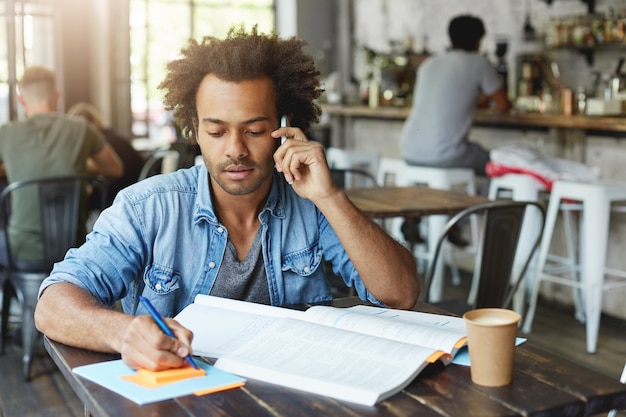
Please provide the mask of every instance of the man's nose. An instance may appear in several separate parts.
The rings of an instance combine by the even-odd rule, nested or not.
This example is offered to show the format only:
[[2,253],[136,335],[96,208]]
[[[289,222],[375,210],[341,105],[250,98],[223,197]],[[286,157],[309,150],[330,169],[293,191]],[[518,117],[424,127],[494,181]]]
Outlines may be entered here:
[[245,143],[243,136],[240,132],[234,132],[228,135],[227,141],[227,145],[225,151],[227,157],[231,159],[238,160],[244,158],[248,155],[248,149]]

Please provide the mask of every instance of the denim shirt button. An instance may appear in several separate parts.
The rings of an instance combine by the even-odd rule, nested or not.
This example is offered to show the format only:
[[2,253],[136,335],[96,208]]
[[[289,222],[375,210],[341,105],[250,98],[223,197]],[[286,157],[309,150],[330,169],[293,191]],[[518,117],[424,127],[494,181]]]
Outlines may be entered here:
[[162,285],[159,283],[158,282],[155,286],[155,288],[158,292],[159,291],[162,289]]
[[209,266],[212,270],[213,267],[214,269],[216,265],[215,262],[211,262],[210,261]]
[[222,227],[218,227],[217,230],[217,232],[221,234],[222,232],[223,234],[224,229]]
[[305,268],[304,266],[304,271],[307,272],[311,271],[310,270],[310,269],[307,265]]

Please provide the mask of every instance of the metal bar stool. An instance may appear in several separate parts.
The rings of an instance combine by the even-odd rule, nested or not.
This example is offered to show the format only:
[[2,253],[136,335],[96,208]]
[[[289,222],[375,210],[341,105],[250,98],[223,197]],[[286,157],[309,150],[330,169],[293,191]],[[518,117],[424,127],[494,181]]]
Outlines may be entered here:
[[[513,276],[518,276],[528,259],[528,267],[524,277],[525,285],[516,292],[513,299],[513,309],[523,315],[525,299],[525,287],[531,288],[536,269],[536,256],[527,259],[534,247],[534,239],[537,233],[543,226],[543,219],[536,210],[531,210],[525,214],[526,218],[521,230],[517,251],[513,267]],[[501,198],[503,193],[513,201],[521,202],[525,201],[541,203],[542,194],[547,192],[546,184],[531,176],[523,174],[511,173],[490,178],[488,199],[493,200]]]
[[[577,310],[577,317],[583,318],[586,323],[586,334],[587,352],[592,353],[596,351],[601,312],[603,291],[626,285],[626,272],[607,268],[606,264],[611,203],[626,200],[626,183],[617,181],[604,180],[590,183],[566,181],[558,181],[554,182],[549,201],[544,230],[537,263],[537,273],[532,291],[528,313],[523,326],[524,333],[530,333],[541,282],[546,281],[575,288],[574,298]],[[570,253],[565,270],[574,276],[569,278],[560,275],[558,270],[550,270],[547,261],[555,224],[562,200],[573,200],[583,203],[579,221],[579,262],[576,263],[573,253]],[[623,280],[605,280],[606,275],[620,278]]]

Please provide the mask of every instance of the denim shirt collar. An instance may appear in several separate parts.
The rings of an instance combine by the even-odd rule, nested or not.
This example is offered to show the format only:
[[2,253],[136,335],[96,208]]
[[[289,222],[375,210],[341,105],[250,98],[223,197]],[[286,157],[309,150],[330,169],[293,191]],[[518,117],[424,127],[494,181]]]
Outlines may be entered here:
[[[204,220],[212,224],[218,225],[219,221],[215,213],[210,191],[211,184],[209,180],[208,170],[203,165],[195,167],[197,174],[197,198],[194,213],[194,224]],[[274,171],[272,183],[267,201],[264,208],[259,215],[259,219],[262,221],[266,220],[268,215],[272,215],[278,218],[284,218],[285,214],[284,203],[288,185],[281,174]]]

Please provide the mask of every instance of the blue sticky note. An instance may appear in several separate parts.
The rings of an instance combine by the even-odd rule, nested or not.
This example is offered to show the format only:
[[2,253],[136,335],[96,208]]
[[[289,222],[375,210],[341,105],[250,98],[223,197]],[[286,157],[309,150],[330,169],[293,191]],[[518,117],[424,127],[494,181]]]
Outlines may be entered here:
[[168,384],[164,386],[150,389],[122,379],[121,376],[131,375],[137,371],[126,365],[121,359],[112,361],[102,362],[73,368],[74,373],[101,385],[139,404],[146,404],[191,394],[195,392],[232,386],[234,384],[246,382],[244,378],[225,372],[201,361],[196,361],[199,367],[205,370],[205,376],[191,378]]
[[[452,362],[454,364],[465,366],[470,366],[470,358],[468,348],[469,347],[465,346],[459,350],[455,356]],[[524,338],[517,337],[515,344],[517,346],[525,342],[528,339]]]

